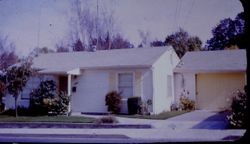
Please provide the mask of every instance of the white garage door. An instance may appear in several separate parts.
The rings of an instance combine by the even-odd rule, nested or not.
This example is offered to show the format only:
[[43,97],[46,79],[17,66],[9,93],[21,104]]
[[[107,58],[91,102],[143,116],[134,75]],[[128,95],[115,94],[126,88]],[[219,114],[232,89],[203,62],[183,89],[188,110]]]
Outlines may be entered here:
[[197,77],[197,88],[196,105],[197,109],[216,110],[223,110],[230,107],[230,101],[227,101],[232,97],[232,93],[238,89],[243,89],[245,84],[245,77],[244,73],[219,73],[215,74],[198,74]]
[[73,92],[72,99],[72,111],[75,112],[107,112],[107,109],[105,105],[105,96],[107,93],[109,89],[109,79],[108,74],[107,72],[99,71],[84,71],[84,73],[75,80],[74,80],[72,84],[77,83],[76,90],[76,92]]

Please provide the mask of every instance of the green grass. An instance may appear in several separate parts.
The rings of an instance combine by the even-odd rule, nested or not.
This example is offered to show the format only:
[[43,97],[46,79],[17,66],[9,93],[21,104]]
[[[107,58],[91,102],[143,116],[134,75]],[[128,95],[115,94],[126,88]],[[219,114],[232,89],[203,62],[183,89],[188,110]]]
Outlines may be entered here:
[[139,114],[133,115],[115,115],[119,117],[130,118],[146,119],[162,120],[163,120],[173,117],[189,112],[191,111],[170,111],[168,112],[163,112],[159,114],[155,115],[137,115]]
[[21,116],[17,117],[4,115],[0,115],[0,122],[59,122],[76,123],[92,123],[96,120],[93,118],[86,117],[80,116]]

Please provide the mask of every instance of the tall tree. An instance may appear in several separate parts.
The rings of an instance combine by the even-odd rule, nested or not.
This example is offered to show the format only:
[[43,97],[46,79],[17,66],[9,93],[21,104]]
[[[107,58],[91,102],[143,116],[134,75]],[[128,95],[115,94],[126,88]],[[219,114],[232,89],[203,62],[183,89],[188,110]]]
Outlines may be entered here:
[[49,47],[44,47],[40,48],[38,47],[36,48],[35,48],[31,51],[26,59],[28,62],[32,62],[33,58],[34,58],[40,55],[40,54],[44,54],[56,52],[52,49],[47,48]]
[[190,36],[187,32],[182,29],[179,30],[179,31],[175,33],[168,36],[167,37],[165,41],[165,45],[169,46],[170,45],[172,46],[177,54],[180,58],[188,51],[198,51],[202,49],[202,41],[197,37]]
[[14,43],[9,41],[7,36],[4,36],[0,35],[0,70],[3,70],[7,68],[11,65],[12,65],[18,61],[18,57],[15,53],[15,47]]
[[206,48],[208,50],[222,50],[232,46],[236,45],[241,48],[244,48],[242,44],[242,39],[244,31],[245,22],[245,18],[244,17],[243,12],[242,12],[238,14],[234,20],[228,18],[221,20],[219,24],[214,28],[213,27],[212,33],[213,37],[207,41]]
[[[100,11],[106,8],[102,7],[102,9],[99,8],[98,1],[97,2],[97,9],[91,10],[88,4],[86,3],[82,4],[80,0],[75,0],[71,2],[71,11],[70,26],[71,24],[70,31],[70,37],[73,48],[74,51],[74,48],[75,44],[80,44],[81,42],[84,48],[85,49],[77,49],[77,51],[80,50],[89,50],[94,46],[92,45],[96,45],[98,49],[102,47],[103,46],[99,46],[99,40],[103,40],[108,36],[112,39],[115,34],[115,28],[116,28],[114,16],[112,11],[108,11],[107,9],[104,11]],[[110,41],[108,41],[107,49],[110,49],[112,41],[111,39]]]
[[21,63],[21,65],[19,66],[13,66],[8,68],[6,73],[7,85],[8,86],[6,86],[9,93],[14,97],[15,101],[15,111],[16,117],[18,116],[17,109],[18,105],[17,101],[19,96],[26,84],[28,80],[32,73],[32,72],[30,68],[30,64],[28,63]]

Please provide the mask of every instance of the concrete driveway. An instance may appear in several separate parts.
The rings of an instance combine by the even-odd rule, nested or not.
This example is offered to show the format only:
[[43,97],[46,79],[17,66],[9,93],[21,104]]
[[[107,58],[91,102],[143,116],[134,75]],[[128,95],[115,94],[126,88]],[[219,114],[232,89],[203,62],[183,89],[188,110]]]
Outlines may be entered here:
[[196,110],[191,112],[171,118],[165,121],[170,125],[172,124],[172,127],[180,128],[199,129],[226,129],[229,123],[228,122],[226,117],[228,114],[228,112],[219,112],[204,110]]
[[[225,112],[221,113],[212,111],[202,110],[196,110],[191,112],[187,113],[165,120],[158,120],[142,119],[128,118],[120,117],[116,117],[120,124],[149,124],[153,127],[157,129],[226,129],[228,123],[226,119],[226,117],[227,113]],[[98,117],[103,117],[101,116],[85,115],[83,116],[93,117],[97,118]]]

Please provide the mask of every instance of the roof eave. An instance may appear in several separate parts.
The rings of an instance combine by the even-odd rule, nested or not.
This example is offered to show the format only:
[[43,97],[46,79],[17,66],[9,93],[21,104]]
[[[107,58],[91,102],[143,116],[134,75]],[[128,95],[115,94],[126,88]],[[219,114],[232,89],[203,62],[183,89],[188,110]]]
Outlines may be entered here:
[[233,73],[242,72],[246,72],[246,69],[226,69],[222,70],[218,69],[213,70],[201,69],[174,69],[174,73]]

